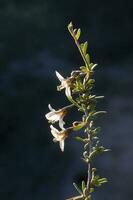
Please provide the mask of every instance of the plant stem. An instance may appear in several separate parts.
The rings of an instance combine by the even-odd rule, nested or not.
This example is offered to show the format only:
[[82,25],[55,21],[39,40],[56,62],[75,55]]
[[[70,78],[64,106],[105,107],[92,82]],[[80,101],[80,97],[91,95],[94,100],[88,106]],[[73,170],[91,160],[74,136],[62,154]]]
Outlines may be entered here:
[[87,68],[88,64],[86,60],[85,55],[84,55],[82,50],[80,46],[80,44],[76,38],[75,38],[74,34],[70,31],[70,33],[73,38],[78,49],[85,63],[85,64]]
[[82,50],[78,41],[75,39],[76,46],[77,46],[82,57],[85,63],[85,64],[87,68],[88,64]]
[[[88,172],[87,181],[86,187],[87,185],[86,190],[87,188],[87,193],[89,196],[90,192],[90,188],[91,176],[91,170],[92,172],[91,168],[91,164],[89,160],[88,163],[88,167],[87,174]],[[89,126],[88,124],[87,130],[88,128],[87,132],[87,136],[89,141],[90,141],[88,149],[88,155],[90,155],[92,146],[91,141],[90,133],[89,132],[89,128],[88,130]],[[88,115],[88,111],[86,107],[85,113],[86,119]]]
[[[85,54],[83,52],[80,44],[75,36],[74,31],[70,29],[69,30],[69,31],[74,40],[77,47],[79,51],[86,66],[87,67],[88,67],[88,63],[86,59]],[[87,173],[88,173],[86,186],[86,190],[88,197],[90,194],[90,186],[92,173],[91,164],[89,160],[88,162],[88,168]],[[90,141],[88,149],[88,155],[90,155],[92,149],[91,138],[89,130],[90,126],[88,124],[87,129],[87,136],[89,141]],[[87,119],[88,116],[88,112],[87,107],[86,105],[85,112],[84,112]]]

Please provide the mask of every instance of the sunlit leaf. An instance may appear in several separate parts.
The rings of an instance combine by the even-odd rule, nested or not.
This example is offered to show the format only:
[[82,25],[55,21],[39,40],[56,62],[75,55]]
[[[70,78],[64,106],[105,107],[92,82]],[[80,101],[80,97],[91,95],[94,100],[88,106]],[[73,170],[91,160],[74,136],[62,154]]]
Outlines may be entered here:
[[85,181],[82,181],[82,190],[83,192],[85,188],[86,190],[86,186]]
[[79,193],[80,194],[82,195],[83,194],[81,190],[77,185],[78,184],[74,183],[73,184],[75,188]]
[[89,54],[86,54],[85,56],[87,64],[89,65],[90,63],[90,58]]
[[86,55],[88,44],[87,40],[83,45],[82,52],[83,50],[84,55]]
[[71,33],[73,30],[73,25],[71,21],[68,25],[68,29]]
[[79,28],[77,31],[77,32],[75,36],[76,39],[78,40],[80,37],[81,33],[81,29]]

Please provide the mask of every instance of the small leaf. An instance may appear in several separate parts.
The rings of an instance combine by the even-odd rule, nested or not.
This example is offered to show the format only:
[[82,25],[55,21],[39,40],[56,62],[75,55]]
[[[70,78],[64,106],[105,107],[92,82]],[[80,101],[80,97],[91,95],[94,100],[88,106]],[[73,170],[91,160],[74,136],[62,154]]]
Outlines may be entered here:
[[81,196],[75,196],[68,199],[65,200],[83,200],[83,195],[79,195]]
[[89,66],[92,71],[94,70],[94,69],[97,65],[98,64],[93,64],[93,62],[91,66],[91,63]]
[[83,45],[82,52],[83,50],[84,55],[86,55],[88,44],[87,40]]
[[82,181],[82,190],[83,192],[86,188],[86,186],[85,181]]
[[88,147],[89,143],[86,143],[84,146],[85,151]]
[[76,39],[78,40],[81,34],[81,30],[80,27],[77,31],[77,32],[75,36]]
[[96,96],[95,99],[100,99],[104,98],[104,96]]
[[84,127],[85,123],[82,122],[77,125],[73,127],[73,131],[78,131]]
[[90,200],[90,196],[89,196],[84,199],[86,200]]
[[101,184],[108,182],[107,178],[100,178],[99,181]]
[[84,72],[88,71],[86,70],[88,69],[84,66],[81,66],[80,69]]
[[105,149],[102,151],[107,152],[111,151],[111,149]]
[[71,33],[73,30],[73,25],[71,21],[68,25],[68,29]]
[[[96,97],[96,95],[89,95],[89,99],[92,99]],[[93,80],[93,79],[92,78],[92,80]]]
[[94,188],[91,187],[90,189],[90,193],[94,192]]
[[83,52],[84,43],[82,43],[81,42],[80,47]]
[[90,63],[90,58],[89,54],[86,54],[85,59],[86,57],[86,61],[89,66]]
[[73,137],[78,141],[84,142],[84,139],[78,136],[77,137]]
[[84,159],[83,157],[80,158],[86,163],[88,163],[89,160],[88,159]]
[[88,84],[92,84],[96,82],[95,81],[94,79],[89,79]]
[[106,114],[108,112],[104,111],[98,111],[94,113],[93,116],[95,116],[101,114]]
[[74,183],[73,184],[75,188],[79,193],[80,194],[82,195],[82,191],[80,189],[77,185],[78,184]]
[[84,150],[83,155],[85,159],[88,158],[88,153],[89,152],[85,151]]

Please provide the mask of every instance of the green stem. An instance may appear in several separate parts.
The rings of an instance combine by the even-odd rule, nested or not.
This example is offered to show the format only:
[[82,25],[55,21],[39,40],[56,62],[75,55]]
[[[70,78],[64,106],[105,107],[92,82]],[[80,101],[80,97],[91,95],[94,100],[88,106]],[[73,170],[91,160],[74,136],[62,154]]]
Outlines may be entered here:
[[84,55],[79,43],[76,39],[74,39],[75,41],[76,46],[77,46],[82,57],[85,63],[86,67],[88,67],[88,64],[86,60],[85,55]]
[[73,33],[69,30],[70,33],[73,38],[78,49],[82,57],[84,62],[85,62],[86,67],[88,67],[88,63],[87,62],[84,54],[80,46],[80,43],[78,41],[75,37]]
[[[88,172],[87,181],[86,187],[88,196],[90,193],[90,189],[91,175],[92,175],[91,172],[92,171],[91,167],[91,163],[89,160],[88,165],[88,167],[87,174]],[[88,155],[90,155],[92,149],[91,138],[89,131],[88,129],[87,134],[88,140],[90,141],[88,149]],[[85,113],[86,119],[88,116],[88,111],[86,107]],[[89,128],[88,126],[87,128]]]

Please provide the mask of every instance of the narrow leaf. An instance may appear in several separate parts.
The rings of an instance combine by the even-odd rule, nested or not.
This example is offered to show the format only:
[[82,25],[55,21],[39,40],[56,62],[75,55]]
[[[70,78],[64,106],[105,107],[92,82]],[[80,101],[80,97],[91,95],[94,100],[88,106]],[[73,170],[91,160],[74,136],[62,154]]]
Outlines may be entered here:
[[85,123],[79,123],[79,124],[73,127],[73,131],[78,131],[84,127]]
[[74,137],[77,141],[84,142],[84,139],[78,136],[76,137]]
[[94,192],[94,188],[90,188],[90,193]]
[[84,43],[82,43],[81,42],[80,47],[83,52]]
[[101,114],[106,114],[108,112],[104,111],[98,111],[94,113],[93,116],[95,116]]
[[89,54],[86,54],[85,56],[87,64],[89,65],[90,63],[90,58]]
[[85,188],[86,189],[85,181],[82,181],[82,190],[83,192]]
[[104,98],[104,96],[96,96],[95,99],[100,99]]
[[81,34],[81,30],[80,27],[77,31],[77,32],[75,36],[76,39],[78,40]]
[[96,64],[93,64],[93,65],[89,67],[91,68],[89,69],[94,70],[94,68],[98,65]]
[[75,188],[79,193],[80,194],[82,195],[82,191],[80,189],[77,185],[78,184],[74,183],[73,184]]
[[68,29],[71,33],[73,30],[73,25],[71,21],[68,25]]
[[72,198],[66,199],[67,200],[83,200],[83,195],[79,195],[81,196],[70,197]]
[[87,40],[83,45],[82,52],[83,50],[84,55],[86,55],[88,44]]

